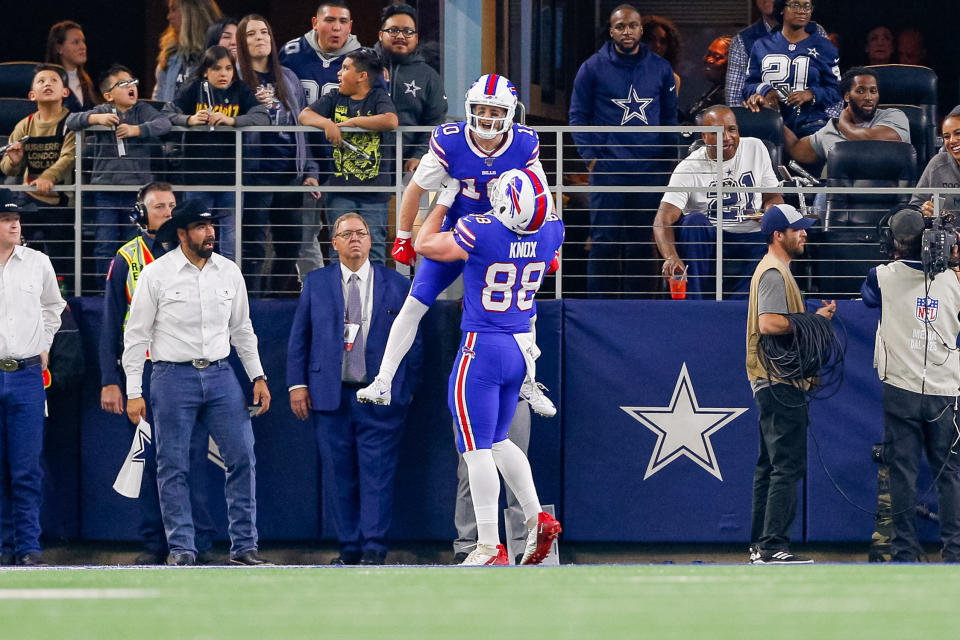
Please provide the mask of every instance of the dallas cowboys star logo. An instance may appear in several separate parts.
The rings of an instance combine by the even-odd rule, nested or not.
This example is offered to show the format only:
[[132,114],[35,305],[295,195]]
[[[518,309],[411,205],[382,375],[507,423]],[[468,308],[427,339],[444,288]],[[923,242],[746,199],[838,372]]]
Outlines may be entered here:
[[416,99],[417,92],[423,88],[417,86],[414,80],[408,83],[403,83],[405,87],[405,91],[404,94],[411,93]]
[[619,407],[657,435],[657,441],[644,476],[644,481],[681,456],[685,456],[719,480],[723,480],[712,446],[711,436],[749,409],[745,408],[700,408],[687,369],[684,362],[668,407]]
[[819,53],[816,48],[808,48],[808,55],[809,55],[815,59],[818,59]]
[[640,98],[631,84],[628,94],[628,97],[623,99],[611,99],[611,101],[624,110],[621,125],[624,125],[634,118],[638,119],[644,124],[649,124],[648,120],[645,114],[645,108],[654,100],[651,98]]

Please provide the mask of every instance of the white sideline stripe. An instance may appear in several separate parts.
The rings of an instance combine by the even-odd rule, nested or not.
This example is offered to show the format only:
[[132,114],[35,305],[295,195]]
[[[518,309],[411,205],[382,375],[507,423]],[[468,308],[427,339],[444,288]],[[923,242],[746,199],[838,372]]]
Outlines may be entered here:
[[0,589],[0,600],[73,600],[96,599],[127,599],[148,598],[156,596],[157,592],[153,590],[141,589],[111,589],[47,588],[39,589]]

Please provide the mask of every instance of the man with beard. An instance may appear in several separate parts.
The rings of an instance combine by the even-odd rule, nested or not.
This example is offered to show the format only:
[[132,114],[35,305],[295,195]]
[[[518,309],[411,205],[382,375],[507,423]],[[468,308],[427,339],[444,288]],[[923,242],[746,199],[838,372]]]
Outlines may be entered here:
[[[808,412],[806,401],[806,381],[791,382],[772,377],[760,362],[757,351],[761,335],[786,335],[795,331],[788,315],[805,313],[803,296],[789,268],[791,260],[803,255],[807,230],[815,220],[803,217],[793,206],[781,204],[767,209],[761,221],[761,232],[767,239],[768,251],[755,270],[751,282],[748,308],[746,369],[759,412],[759,453],[754,475],[750,559],[751,564],[786,564],[813,563],[811,559],[789,552],[790,530],[796,514],[798,484],[805,471]],[[836,310],[836,301],[824,302],[817,313],[831,320]]]
[[910,142],[909,123],[904,113],[896,108],[878,109],[877,105],[880,101],[876,74],[868,68],[854,66],[842,75],[839,87],[846,105],[838,118],[831,118],[826,126],[813,134],[799,139],[791,129],[784,127],[785,143],[790,156],[800,163],[811,164],[825,160],[837,142],[848,140],[883,140],[897,142]]
[[[442,80],[436,70],[428,64],[417,50],[419,44],[415,10],[408,4],[391,4],[382,11],[379,41],[373,49],[380,55],[384,65],[383,76],[389,88],[390,96],[395,106],[400,126],[435,126],[444,121],[447,110],[447,101]],[[414,171],[427,150],[428,132],[404,134],[403,143],[404,157],[403,172],[408,173]]]
[[123,367],[127,378],[127,417],[136,424],[147,415],[142,390],[142,374],[148,346],[153,366],[150,381],[161,511],[172,565],[195,565],[197,553],[189,490],[190,445],[193,430],[202,423],[217,443],[227,467],[225,484],[231,564],[264,565],[257,552],[254,439],[245,396],[228,360],[232,343],[253,385],[253,405],[260,405],[257,416],[269,410],[270,398],[250,318],[246,288],[238,265],[213,251],[215,238],[214,224],[215,217],[200,200],[188,200],[175,209],[172,217],[160,227],[156,235],[161,242],[180,244],[144,268],[133,296],[124,337]]

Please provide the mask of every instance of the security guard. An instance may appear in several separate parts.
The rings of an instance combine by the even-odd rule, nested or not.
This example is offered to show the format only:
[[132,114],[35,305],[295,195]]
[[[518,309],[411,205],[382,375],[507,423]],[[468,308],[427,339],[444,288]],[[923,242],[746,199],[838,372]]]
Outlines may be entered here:
[[[109,413],[123,415],[125,409],[122,389],[124,382],[120,358],[123,347],[123,331],[128,320],[130,302],[143,268],[165,253],[165,247],[156,237],[157,230],[172,214],[176,201],[172,186],[165,182],[152,182],[143,187],[138,194],[132,217],[142,232],[121,247],[114,258],[107,273],[102,326],[99,345],[101,368],[101,408]],[[143,455],[144,467],[140,498],[141,518],[139,532],[144,544],[144,550],[133,562],[138,565],[165,564],[168,552],[157,491],[156,461],[154,442],[148,442]],[[205,428],[196,428],[194,432],[190,450],[192,475],[191,500],[199,562],[205,564],[216,530],[207,502],[207,487],[204,481],[209,437]]]

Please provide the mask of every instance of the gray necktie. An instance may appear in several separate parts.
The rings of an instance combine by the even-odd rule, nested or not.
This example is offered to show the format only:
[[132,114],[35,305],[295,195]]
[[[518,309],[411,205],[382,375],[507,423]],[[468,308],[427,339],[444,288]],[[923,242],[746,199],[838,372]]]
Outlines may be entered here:
[[353,344],[353,348],[345,353],[345,370],[346,376],[350,381],[361,382],[365,381],[366,375],[364,340],[362,325],[362,308],[358,274],[354,273],[350,277],[347,289],[346,318],[347,322],[361,325]]

